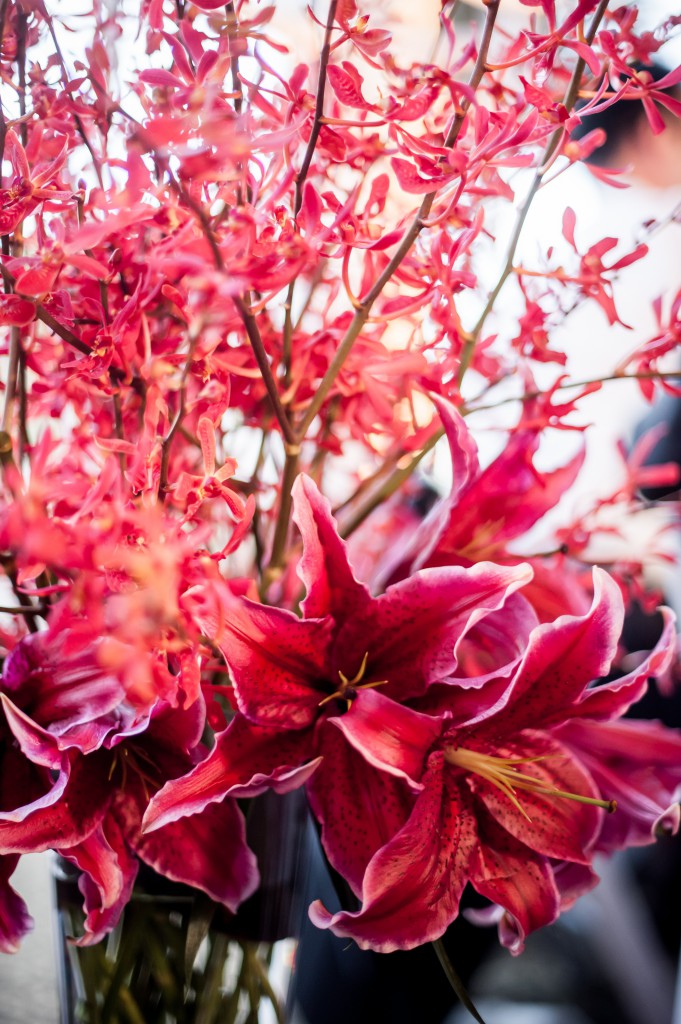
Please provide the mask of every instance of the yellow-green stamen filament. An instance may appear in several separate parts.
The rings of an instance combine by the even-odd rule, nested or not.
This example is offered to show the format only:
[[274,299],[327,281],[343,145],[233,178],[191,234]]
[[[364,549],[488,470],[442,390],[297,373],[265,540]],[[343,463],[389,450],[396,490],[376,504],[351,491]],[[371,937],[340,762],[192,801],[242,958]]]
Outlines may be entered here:
[[490,755],[463,747],[448,747],[445,751],[445,758],[448,763],[459,768],[468,773],[480,776],[502,791],[527,820],[532,820],[519,801],[516,791],[521,790],[575,801],[604,808],[609,814],[616,810],[616,800],[603,800],[546,786],[541,781],[526,773],[519,770],[520,765],[546,760],[546,757],[523,758],[507,758]]

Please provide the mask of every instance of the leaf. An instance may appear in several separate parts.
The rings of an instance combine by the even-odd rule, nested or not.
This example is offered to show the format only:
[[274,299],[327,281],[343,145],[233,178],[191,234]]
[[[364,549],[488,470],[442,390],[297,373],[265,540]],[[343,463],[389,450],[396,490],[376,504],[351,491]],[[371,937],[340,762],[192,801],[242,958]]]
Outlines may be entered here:
[[443,941],[440,939],[431,943],[446,976],[453,990],[462,1004],[479,1024],[486,1024],[477,1010],[470,997],[463,983],[454,968],[444,948]]
[[184,955],[185,980],[187,985],[191,984],[192,971],[200,946],[208,934],[217,908],[215,902],[205,894],[198,890],[188,925]]

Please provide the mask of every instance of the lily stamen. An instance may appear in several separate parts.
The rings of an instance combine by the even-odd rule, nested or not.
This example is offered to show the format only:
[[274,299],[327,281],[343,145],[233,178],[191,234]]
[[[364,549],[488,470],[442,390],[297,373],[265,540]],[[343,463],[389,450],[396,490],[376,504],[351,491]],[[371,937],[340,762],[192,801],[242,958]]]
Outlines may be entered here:
[[521,790],[570,800],[603,808],[609,813],[613,813],[617,806],[615,800],[603,800],[546,786],[539,780],[519,770],[517,766],[547,760],[546,756],[522,758],[506,758],[489,755],[462,747],[450,747],[445,752],[445,758],[448,763],[485,779],[502,791],[527,820],[532,820],[519,801],[516,790]]
[[355,695],[354,691],[373,688],[387,684],[387,679],[379,680],[363,683],[360,682],[364,675],[368,659],[369,653],[367,650],[364,655],[359,669],[353,679],[349,679],[341,670],[337,670],[341,681],[341,685],[338,690],[327,696],[320,701],[318,706],[321,707],[336,699],[341,699],[346,701],[349,710],[351,703],[351,696]]

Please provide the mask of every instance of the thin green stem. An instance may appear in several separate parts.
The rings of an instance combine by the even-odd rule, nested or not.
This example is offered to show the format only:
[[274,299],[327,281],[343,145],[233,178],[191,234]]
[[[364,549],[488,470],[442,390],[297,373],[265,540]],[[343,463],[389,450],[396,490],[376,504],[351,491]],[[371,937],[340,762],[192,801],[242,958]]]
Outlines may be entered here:
[[270,585],[279,575],[283,566],[289,527],[289,522],[292,505],[292,487],[298,473],[298,468],[300,452],[300,448],[291,448],[286,454],[281,486],[280,505],[274,535],[270,560],[263,576],[262,587],[263,595]]
[[187,381],[193,360],[195,348],[198,341],[198,332],[190,337],[189,350],[183,369],[180,383],[179,402],[175,417],[161,443],[161,461],[158,490],[159,501],[164,502],[169,491],[169,484],[168,479],[170,452],[173,440],[181,425],[185,414],[186,393]]
[[239,296],[234,296],[233,301],[242,320],[265,385],[274,413],[287,445],[297,446],[297,439],[281,400],[278,389],[254,314],[244,300]]
[[10,333],[9,358],[7,372],[3,415],[0,429],[8,434],[11,434],[14,402],[17,391],[17,380],[20,360],[21,332],[19,327],[12,325]]
[[345,522],[341,531],[343,538],[349,537],[365,520],[375,509],[395,493],[410,477],[427,454],[434,449],[437,443],[444,435],[444,429],[440,428],[435,432],[424,446],[411,460],[406,466],[395,470],[387,479],[353,515]]
[[[554,390],[568,390],[618,380],[681,380],[681,370],[674,371],[648,371],[628,374],[616,372],[608,375],[587,379],[567,381],[556,385]],[[460,413],[465,416],[478,412],[497,408],[515,402],[523,402],[532,400],[546,393],[538,389],[525,392],[520,395],[508,396],[493,403],[461,407]]]
[[477,1010],[470,997],[464,985],[453,966],[447,954],[441,939],[437,939],[431,943],[446,976],[453,990],[462,1004],[479,1024],[486,1024]]
[[316,95],[316,102],[312,128],[303,162],[296,178],[296,182],[294,202],[294,220],[298,216],[302,203],[302,191],[304,183],[307,177],[322,125],[323,110],[329,58],[331,37],[337,6],[337,0],[331,0],[328,11],[324,41],[321,53]]

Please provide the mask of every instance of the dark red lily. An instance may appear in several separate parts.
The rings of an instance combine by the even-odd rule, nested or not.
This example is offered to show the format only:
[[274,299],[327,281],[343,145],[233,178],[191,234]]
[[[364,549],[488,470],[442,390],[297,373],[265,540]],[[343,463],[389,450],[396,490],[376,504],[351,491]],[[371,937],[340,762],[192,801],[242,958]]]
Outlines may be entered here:
[[[588,690],[590,681],[606,673],[615,652],[622,614],[620,592],[610,577],[597,572],[593,605],[586,616],[564,618],[536,628],[511,683],[488,684],[478,696],[478,710],[452,686],[450,695],[441,695],[438,735],[432,736],[435,719],[401,707],[399,723],[391,716],[392,728],[384,729],[386,697],[379,693],[359,694],[351,715],[336,718],[331,723],[365,760],[365,785],[372,787],[374,812],[381,816],[384,792],[389,813],[381,819],[388,838],[379,843],[377,825],[371,837],[378,847],[366,863],[359,888],[359,871],[350,876],[362,901],[361,911],[330,913],[318,902],[310,910],[314,923],[355,939],[362,946],[385,951],[408,948],[439,937],[457,915],[460,897],[467,883],[505,910],[502,938],[518,953],[528,932],[555,919],[567,899],[556,872],[574,866],[587,873],[604,831],[604,810],[614,811],[623,783],[610,790],[608,770],[591,771],[599,756],[584,759],[577,745],[582,719],[590,715],[618,717],[646,685],[651,673],[663,671],[672,656],[671,620],[659,646],[635,672],[619,682]],[[420,786],[410,813],[396,831],[394,808],[395,780],[401,776]],[[655,758],[650,744],[648,769],[657,793],[667,788],[672,770],[668,751]],[[322,770],[312,784],[315,792],[323,793],[325,779]],[[333,864],[336,847],[327,841],[326,848]],[[679,739],[667,739],[678,757]],[[390,777],[382,788],[380,774]],[[347,874],[347,857],[340,867]]]
[[186,773],[203,753],[200,742],[205,722],[205,707],[199,698],[186,709],[172,708],[160,700],[137,708],[127,703],[119,680],[107,677],[92,648],[69,661],[56,660],[47,649],[46,634],[36,634],[21,642],[6,663],[0,697],[4,712],[2,727],[7,738],[1,774],[4,782],[0,807],[0,856],[55,849],[83,871],[86,915],[84,943],[96,942],[114,926],[133,888],[139,858],[167,877],[202,889],[233,911],[259,884],[255,856],[246,847],[244,818],[234,801],[225,801],[218,814],[213,806],[189,822],[174,823],[151,838],[141,835],[140,821],[150,798],[167,779]]
[[389,706],[422,696],[430,686],[452,675],[458,668],[458,652],[470,630],[502,605],[512,593],[530,580],[526,566],[507,568],[484,564],[468,569],[457,567],[425,570],[399,583],[375,599],[354,576],[327,501],[308,477],[300,476],[294,488],[295,517],[304,540],[299,572],[308,592],[302,604],[303,616],[234,596],[227,587],[221,591],[218,611],[207,605],[208,593],[194,595],[200,604],[194,615],[222,650],[230,670],[240,715],[219,738],[213,752],[187,777],[168,784],[152,801],[145,819],[146,827],[154,827],[198,810],[225,795],[251,793],[256,785],[274,785],[281,779],[305,781],[310,774],[309,764],[324,753],[316,725],[349,711],[359,693],[380,687]]

